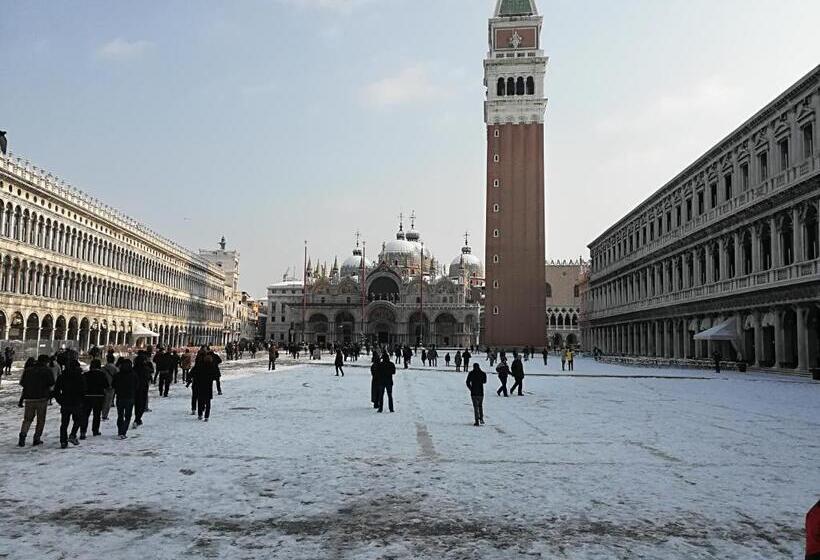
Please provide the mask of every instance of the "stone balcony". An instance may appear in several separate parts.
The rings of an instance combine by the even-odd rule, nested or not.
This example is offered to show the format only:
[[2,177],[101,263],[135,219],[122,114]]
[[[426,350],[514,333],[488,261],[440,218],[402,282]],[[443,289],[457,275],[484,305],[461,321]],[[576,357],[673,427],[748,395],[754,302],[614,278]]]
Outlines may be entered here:
[[664,308],[670,306],[692,303],[710,299],[740,295],[766,289],[770,289],[796,285],[809,282],[817,282],[820,277],[820,258],[810,261],[798,262],[787,266],[753,273],[718,282],[687,288],[674,292],[660,295],[643,297],[636,301],[610,306],[603,310],[593,310],[589,312],[588,319],[593,320],[603,319],[636,312]]

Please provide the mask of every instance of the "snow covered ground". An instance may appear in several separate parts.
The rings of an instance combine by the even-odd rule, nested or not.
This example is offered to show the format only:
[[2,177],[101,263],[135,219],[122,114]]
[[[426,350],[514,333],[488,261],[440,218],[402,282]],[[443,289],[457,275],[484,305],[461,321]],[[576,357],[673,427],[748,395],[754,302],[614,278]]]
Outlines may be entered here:
[[496,398],[496,377],[490,377],[485,405],[486,427],[474,428],[463,374],[419,370],[399,371],[395,381],[396,414],[376,414],[369,404],[369,370],[348,366],[346,378],[334,377],[329,363],[287,367],[269,375],[262,363],[225,370],[222,396],[215,399],[211,423],[203,423],[188,415],[189,392],[178,384],[168,399],[153,398],[145,424],[126,441],[115,440],[113,420],[103,426],[104,435],[63,451],[59,450],[56,407],[50,408],[43,448],[15,448],[21,413],[16,407],[17,388],[4,379],[0,399],[0,559],[176,559],[180,558],[385,559],[637,558],[654,559],[802,559],[804,514],[820,495],[820,383],[772,375],[629,369],[579,360],[574,376],[560,376],[560,363],[553,359],[548,368],[529,361],[527,379],[525,397]]

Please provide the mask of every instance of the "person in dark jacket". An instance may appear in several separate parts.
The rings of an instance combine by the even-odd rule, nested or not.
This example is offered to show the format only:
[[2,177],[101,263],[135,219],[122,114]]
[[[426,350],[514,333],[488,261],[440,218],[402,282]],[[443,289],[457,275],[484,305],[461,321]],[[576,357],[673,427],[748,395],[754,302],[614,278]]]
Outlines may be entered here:
[[178,383],[178,376],[181,362],[181,358],[176,349],[174,349],[170,354],[170,360],[172,369],[173,377],[173,383],[176,384]]
[[174,360],[171,354],[160,348],[154,358],[154,362],[158,373],[159,385],[159,395],[162,397],[168,397],[168,393],[173,377]]
[[483,410],[484,386],[487,381],[486,373],[481,369],[478,363],[474,363],[472,371],[467,374],[466,385],[470,391],[474,412],[475,421],[474,426],[484,425]]
[[102,410],[102,421],[108,421],[109,413],[113,405],[115,392],[113,388],[113,382],[114,378],[118,372],[118,367],[114,364],[115,360],[114,353],[109,351],[106,357],[106,363],[102,368],[107,380],[109,384],[109,388],[105,392],[105,397]]
[[[36,360],[30,357],[25,361],[23,369],[23,375],[28,371],[32,369],[36,366]],[[18,403],[18,408],[24,408],[24,397],[22,393],[21,394]]]
[[820,501],[808,512],[806,519],[806,560],[820,560]]
[[543,360],[545,366],[548,365],[548,361],[549,353],[546,347],[542,350],[542,354]]
[[720,352],[716,350],[713,354],[713,360],[716,374],[720,374],[721,372],[721,366],[722,356]]
[[131,361],[126,359],[122,359],[119,364],[118,372],[114,375],[113,382],[113,386],[116,396],[117,418],[118,434],[120,439],[126,439],[128,430],[130,423],[138,388],[138,378]]
[[222,395],[221,380],[221,371],[219,366],[222,362],[221,357],[215,352],[208,347],[207,355],[211,356],[213,362],[214,372],[214,379],[216,383],[217,391],[217,395]]
[[515,382],[510,391],[511,394],[515,394],[516,387],[518,390],[518,395],[523,397],[523,387],[524,371],[521,359],[519,355],[515,355],[511,368],[511,372]]
[[24,447],[29,429],[35,417],[37,421],[32,445],[37,446],[42,444],[42,435],[45,423],[48,402],[51,392],[51,388],[54,384],[54,377],[48,365],[49,359],[47,355],[40,355],[34,367],[24,372],[19,382],[22,387],[22,397],[25,405],[24,416],[19,437],[18,446]]
[[142,419],[143,415],[148,409],[148,398],[149,388],[152,380],[153,368],[149,354],[145,351],[140,351],[134,361],[134,370],[136,374],[137,382],[137,390],[135,395],[134,410],[134,428],[138,427],[142,425]]
[[199,420],[209,421],[211,408],[211,403],[213,396],[213,383],[217,378],[218,370],[212,354],[208,353],[200,360],[195,365],[191,372],[197,398],[197,414]]
[[90,370],[84,374],[86,391],[84,400],[84,404],[81,416],[80,433],[80,440],[86,439],[89,417],[93,412],[92,433],[95,437],[100,435],[100,423],[106,392],[110,387],[106,374],[102,369],[101,364],[99,359],[93,359],[90,364]]
[[378,354],[374,353],[372,358],[372,362],[370,370],[371,372],[371,401],[375,409],[378,409],[379,405],[379,396],[381,393],[379,382],[379,376],[380,358]]
[[389,354],[385,352],[382,357],[381,362],[378,368],[379,387],[378,398],[379,403],[378,412],[383,413],[384,397],[385,390],[388,396],[389,411],[394,413],[393,388],[393,377],[396,371],[395,365],[390,358]]
[[[60,404],[61,410],[60,440],[61,448],[65,449],[69,442],[75,445],[79,445],[77,434],[81,424],[81,415],[86,389],[81,367],[79,362],[72,360],[67,366],[63,374],[56,380],[54,390],[54,398]],[[68,433],[68,425],[71,420],[73,422],[70,437]]]
[[505,358],[501,363],[497,366],[496,371],[498,375],[500,384],[501,384],[497,391],[497,395],[501,395],[503,392],[504,397],[508,397],[507,383],[508,377],[510,373],[510,369],[507,363]]
[[463,367],[465,372],[470,371],[470,368],[472,355],[468,349],[465,349],[462,353]]
[[344,372],[342,367],[344,363],[343,355],[341,350],[337,349],[334,363],[336,372],[336,376],[340,376],[338,375],[344,376]]

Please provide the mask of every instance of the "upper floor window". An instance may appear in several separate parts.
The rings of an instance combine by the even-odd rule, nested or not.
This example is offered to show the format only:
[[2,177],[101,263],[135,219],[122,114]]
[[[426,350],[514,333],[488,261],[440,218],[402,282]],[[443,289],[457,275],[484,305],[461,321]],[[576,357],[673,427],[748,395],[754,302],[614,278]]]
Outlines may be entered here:
[[693,199],[689,198],[686,201],[686,221],[688,222],[692,220],[692,212],[693,208],[692,204],[692,200]]
[[680,205],[679,204],[676,208],[676,225],[677,227],[681,226],[682,222],[682,209]]
[[740,166],[741,184],[741,188],[744,192],[748,189],[749,185],[749,163],[745,163]]
[[803,134],[803,154],[805,159],[809,158],[813,155],[814,149],[813,124],[808,124],[802,128]]
[[494,162],[497,163],[500,161],[500,158],[498,154],[494,154],[493,159]]
[[670,230],[671,232],[672,220],[672,216],[671,211],[667,211],[666,214],[666,230],[667,234]]
[[759,153],[758,158],[760,181],[764,181],[768,179],[769,174],[768,165],[768,152],[764,152],[760,154]]
[[535,85],[534,78],[530,76],[530,77],[527,78],[526,83],[526,89],[527,95],[534,95],[535,93]]
[[494,131],[494,136],[495,138],[499,138],[501,134],[500,135],[500,130],[496,128]]
[[505,79],[503,78],[499,78],[497,84],[497,96],[501,97],[505,95]]
[[727,201],[731,200],[733,197],[733,193],[732,174],[728,174],[724,176],[724,200]]
[[783,139],[778,143],[780,156],[780,171],[784,171],[788,169],[790,165],[790,160],[789,139]]
[[702,215],[705,211],[705,200],[704,191],[700,190],[697,195],[698,199],[698,215]]
[[717,183],[710,184],[710,208],[714,208],[717,206],[718,202]]

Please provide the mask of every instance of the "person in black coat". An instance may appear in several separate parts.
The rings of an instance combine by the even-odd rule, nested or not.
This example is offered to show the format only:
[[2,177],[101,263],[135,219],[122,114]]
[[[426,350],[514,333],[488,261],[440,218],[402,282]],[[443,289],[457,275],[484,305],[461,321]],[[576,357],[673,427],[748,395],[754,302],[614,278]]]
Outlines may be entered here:
[[385,352],[382,356],[381,362],[379,363],[377,368],[379,384],[378,397],[378,412],[383,413],[384,397],[385,390],[388,396],[389,411],[394,413],[393,390],[393,377],[396,371],[395,365],[390,358],[389,354]]
[[143,414],[148,410],[148,398],[149,388],[152,381],[153,367],[149,354],[145,351],[140,351],[134,361],[134,370],[136,374],[137,382],[137,390],[135,395],[134,410],[135,419],[134,424],[135,428],[141,426]]
[[214,359],[213,355],[209,353],[204,356],[199,360],[191,371],[197,399],[197,412],[199,420],[203,420],[207,422],[209,419],[213,394],[213,382],[218,379],[218,369]]
[[[75,445],[79,445],[77,434],[81,424],[81,414],[86,390],[85,382],[79,362],[75,360],[69,363],[65,371],[56,381],[54,391],[54,399],[60,404],[61,410],[60,442],[61,448],[65,449],[69,442]],[[68,434],[68,425],[71,420],[73,423],[70,436]]]
[[487,381],[486,373],[482,371],[478,363],[474,363],[472,369],[469,373],[466,380],[466,384],[470,392],[474,410],[475,422],[475,426],[484,425],[483,412],[484,386]]
[[18,446],[24,447],[30,425],[36,416],[37,421],[33,441],[34,446],[43,444],[41,439],[45,423],[48,401],[51,394],[51,389],[55,381],[51,370],[48,366],[49,358],[45,355],[40,355],[34,367],[24,371],[19,383],[23,387],[22,396],[25,405],[24,416],[19,437]]
[[500,386],[497,391],[497,393],[499,396],[503,393],[504,397],[508,397],[507,383],[508,377],[510,373],[510,369],[505,359],[495,368],[499,378]]
[[518,390],[518,395],[523,397],[523,387],[524,371],[522,362],[520,356],[516,354],[512,363],[511,372],[515,382],[510,391],[511,395],[515,393],[516,387]]
[[99,359],[92,359],[90,366],[90,370],[84,375],[86,390],[81,418],[80,431],[80,440],[86,439],[89,417],[93,413],[92,433],[95,437],[100,435],[100,423],[106,390],[110,388],[107,376],[103,370]]
[[468,349],[465,349],[462,355],[463,367],[465,372],[470,371],[469,368],[470,368],[472,355]]
[[338,375],[344,376],[344,372],[342,367],[344,363],[344,359],[341,350],[337,349],[334,363],[336,372],[336,376],[340,376]]
[[169,388],[173,378],[174,360],[173,356],[169,353],[160,348],[154,358],[154,363],[156,364],[157,374],[159,381],[159,395],[162,397],[168,397]]
[[138,378],[131,361],[126,359],[122,359],[119,364],[119,371],[114,375],[113,382],[113,386],[116,396],[117,418],[118,434],[120,439],[126,439],[138,389]]

